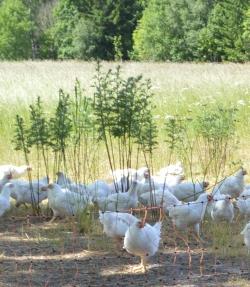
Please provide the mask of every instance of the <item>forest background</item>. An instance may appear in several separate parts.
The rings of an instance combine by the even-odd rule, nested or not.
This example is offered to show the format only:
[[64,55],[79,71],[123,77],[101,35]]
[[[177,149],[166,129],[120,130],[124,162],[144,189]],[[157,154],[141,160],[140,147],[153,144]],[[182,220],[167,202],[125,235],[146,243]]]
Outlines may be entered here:
[[220,62],[224,61],[241,62],[249,61],[250,57],[250,0],[116,0],[16,0],[0,0],[0,60],[50,59],[114,60],[165,61],[174,61],[179,62],[188,61],[211,62]]

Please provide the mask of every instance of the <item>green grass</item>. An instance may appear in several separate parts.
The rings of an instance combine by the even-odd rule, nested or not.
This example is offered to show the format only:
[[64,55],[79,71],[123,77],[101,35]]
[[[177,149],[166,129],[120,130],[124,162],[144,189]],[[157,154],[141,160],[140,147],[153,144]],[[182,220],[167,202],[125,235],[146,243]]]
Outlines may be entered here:
[[[185,63],[181,64],[169,63],[140,63],[126,62],[121,64],[124,77],[134,76],[142,73],[144,77],[152,79],[152,88],[154,92],[155,112],[155,119],[160,131],[159,136],[159,147],[154,154],[154,170],[168,163],[169,157],[169,152],[164,141],[165,137],[163,130],[165,116],[179,114],[194,117],[200,112],[204,104],[221,103],[225,106],[238,107],[237,134],[239,138],[233,160],[242,160],[245,166],[249,168],[248,163],[250,158],[248,143],[250,131],[249,121],[250,101],[250,86],[249,82],[250,64],[193,64]],[[35,101],[36,97],[40,96],[45,105],[48,115],[53,110],[58,96],[59,87],[72,94],[75,80],[77,77],[88,95],[93,95],[93,79],[95,72],[95,62],[77,62],[73,61],[63,62],[49,62],[0,62],[0,158],[2,163],[11,162],[19,164],[23,163],[23,156],[13,150],[12,140],[16,113],[28,119],[28,106]],[[107,158],[102,156],[99,165],[99,175],[107,178]],[[103,62],[104,70],[115,67],[118,63],[107,63]],[[31,156],[34,165],[36,160]],[[178,158],[178,153],[172,159]]]
[[[176,150],[173,154],[167,146],[164,125],[166,117],[178,114],[192,119],[209,114],[209,107],[222,105],[226,108],[237,107],[237,113],[236,134],[227,147],[231,151],[226,163],[226,171],[221,173],[218,179],[223,175],[233,172],[242,163],[249,171],[250,154],[249,149],[250,119],[249,115],[250,109],[250,85],[248,79],[250,64],[198,64],[148,63],[121,63],[123,77],[134,76],[142,73],[144,77],[151,79],[155,106],[154,117],[159,130],[158,140],[159,144],[153,155],[153,167],[154,171],[165,165],[178,159],[184,162],[187,179],[191,179],[191,170],[193,180],[202,180],[203,176],[202,165],[205,165],[212,156],[201,142],[191,133],[191,141],[194,146],[192,162],[188,164],[191,148],[183,143],[182,150]],[[15,115],[19,114],[28,120],[29,114],[29,105],[35,102],[36,98],[40,96],[45,108],[48,118],[54,112],[60,87],[66,92],[73,93],[76,78],[79,80],[87,95],[93,96],[93,87],[96,63],[77,62],[73,61],[65,62],[50,62],[4,62],[0,63],[0,148],[0,158],[2,164],[9,163],[24,164],[24,157],[22,153],[15,151],[12,141],[14,133]],[[91,145],[89,150],[90,160],[86,166],[84,178],[88,181],[92,181],[97,178],[110,179],[108,160],[104,146]],[[34,150],[29,156],[34,169],[33,176],[37,177],[37,160]],[[210,173],[206,176],[212,186],[217,179],[212,167]],[[104,70],[115,67],[118,63],[107,63],[102,63]],[[140,165],[145,166],[144,159],[140,157]],[[74,178],[71,168],[67,171]],[[214,163],[220,155],[214,155]],[[82,155],[81,164],[85,161],[84,155]],[[134,168],[137,160],[133,159]],[[43,167],[40,174],[45,173]],[[51,163],[53,158],[51,153]]]

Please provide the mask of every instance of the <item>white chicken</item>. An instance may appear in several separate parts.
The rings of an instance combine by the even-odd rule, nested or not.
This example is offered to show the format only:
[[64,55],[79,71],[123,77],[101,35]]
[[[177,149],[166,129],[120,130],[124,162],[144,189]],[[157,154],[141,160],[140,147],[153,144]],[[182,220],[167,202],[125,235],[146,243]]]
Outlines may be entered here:
[[112,191],[109,185],[109,184],[102,180],[96,180],[95,182],[91,183],[86,186],[87,192],[92,195],[93,200],[96,200],[98,198],[102,197],[102,198],[112,194]]
[[210,194],[204,193],[200,195],[196,201],[187,203],[183,203],[179,202],[176,206],[169,207],[169,215],[177,229],[181,230],[185,229],[189,226],[193,226],[198,237],[200,237],[200,224],[204,218],[205,212],[208,202],[212,200],[212,196]]
[[240,213],[246,217],[244,218],[246,218],[250,217],[250,194],[248,194],[245,192],[243,192],[239,197],[236,202],[236,205],[239,210]]
[[[75,192],[79,193],[83,193],[87,192],[87,186],[85,184],[79,183],[71,183],[67,185],[67,188],[72,191]],[[89,193],[90,195],[90,192]]]
[[133,208],[137,207],[138,203],[137,184],[139,184],[135,181],[133,181],[128,191],[129,192],[118,193],[112,194],[105,198],[101,197],[102,198],[98,197],[96,201],[98,205],[100,210],[105,211],[123,211],[131,209],[129,208]]
[[10,178],[14,179],[18,178],[22,176],[27,172],[32,170],[32,167],[30,166],[25,165],[21,166],[9,165],[1,165],[0,168],[0,179],[5,178],[3,177],[9,176],[9,180]]
[[0,216],[1,216],[9,209],[10,209],[11,204],[10,203],[10,195],[11,191],[13,188],[14,187],[12,183],[6,183],[3,188],[0,194]]
[[165,188],[165,190],[162,190],[162,189],[144,193],[139,196],[139,202],[145,206],[150,206],[155,205],[153,206],[158,206],[162,205],[166,207],[167,208],[164,208],[166,213],[168,211],[168,207],[172,205],[176,205],[181,202],[172,194],[168,188]]
[[170,186],[174,186],[177,184],[181,183],[181,181],[185,178],[184,175],[184,170],[182,165],[181,162],[177,162],[176,164],[171,164],[159,170],[159,171],[157,174],[157,175],[152,176],[152,178],[155,184],[160,184]]
[[155,185],[159,184],[158,185],[171,187],[176,185],[180,183],[185,179],[184,175],[178,175],[168,174],[165,176],[152,176],[151,179],[154,183]]
[[205,192],[205,188],[209,186],[209,183],[205,181],[204,181],[200,183],[199,182],[195,183],[191,182],[182,182],[176,185],[171,187],[171,190],[174,196],[175,195],[179,200],[183,201],[187,201],[196,200],[199,196],[200,194]]
[[250,191],[250,184],[246,184],[245,187],[246,190]]
[[95,197],[95,193],[93,196],[93,192],[89,191],[86,185],[79,183],[80,184],[74,183],[72,183],[68,185],[67,188],[68,189],[71,191],[76,193],[85,198],[87,202],[92,203],[93,203]]
[[214,199],[213,208],[212,206],[211,215],[212,219],[217,222],[220,221],[226,221],[230,223],[233,221],[234,215],[234,207],[231,201],[231,196],[229,195],[222,195],[224,196],[219,199]]
[[49,205],[53,212],[53,216],[50,222],[50,223],[54,221],[57,217],[62,216],[73,216],[77,214],[79,212],[85,209],[89,203],[87,198],[86,198],[80,194],[73,192],[68,189],[64,188],[66,189],[61,188],[59,184],[53,183],[55,184],[50,184],[46,187],[43,187],[43,190],[48,193],[48,199]]
[[138,196],[139,196],[144,193],[145,193],[159,189],[163,189],[164,185],[165,184],[159,183],[158,183],[151,177],[150,177],[149,173],[147,173],[144,175],[144,179],[140,181],[139,180],[137,186]]
[[114,174],[114,177],[115,181],[110,184],[110,188],[113,194],[114,193],[119,191],[124,192],[128,191],[129,188],[132,183],[132,182],[136,180],[140,182],[141,181],[145,178],[148,178],[149,176],[149,169],[146,167],[142,167],[137,170],[133,169],[116,170]]
[[134,223],[128,228],[125,234],[124,241],[124,247],[128,253],[141,257],[141,265],[146,273],[146,266],[148,258],[154,255],[158,250],[161,237],[161,222],[157,222],[154,226],[152,226],[146,223],[146,225],[142,220]]
[[239,196],[238,198],[245,199],[250,198],[250,187],[249,189],[246,185],[243,191]]
[[142,194],[160,189],[167,189],[168,185],[167,186],[166,182],[158,182],[154,179],[155,178],[150,176],[150,172],[148,169],[144,168],[142,168],[143,172],[143,177],[140,181],[138,180],[134,179],[134,181],[136,180],[137,182],[137,193],[139,197]]
[[[45,177],[44,178],[37,180],[32,181],[30,185],[30,181],[15,179],[17,180],[11,180],[11,184],[12,183],[14,187],[12,189],[11,193],[11,197],[15,199],[16,201],[16,207],[20,206],[22,204],[26,204],[26,203],[30,204],[35,203],[39,203],[45,199],[47,198],[47,192],[42,191],[42,187],[48,185],[48,179],[49,178]],[[31,188],[32,185],[32,190]]]
[[11,174],[8,174],[6,175],[0,179],[0,191],[1,191],[6,183],[10,181],[11,177]]
[[244,235],[244,242],[248,250],[248,254],[250,254],[250,222],[246,224],[244,228],[241,232],[241,235]]
[[235,174],[228,177],[223,180],[219,183],[218,183],[216,187],[220,189],[221,194],[229,194],[232,198],[236,198],[243,192],[244,188],[244,177],[247,173],[245,169],[241,168],[235,173]]
[[136,217],[131,214],[127,213],[113,212],[108,211],[104,212],[99,211],[99,219],[101,223],[103,226],[103,231],[107,236],[112,238],[117,241],[120,242],[120,240],[124,238],[126,232],[129,227],[138,220]]
[[215,185],[211,193],[211,194],[213,198],[213,200],[209,201],[207,205],[206,211],[205,213],[208,218],[211,218],[211,212],[215,203],[216,202],[221,199],[224,199],[225,197],[225,195],[223,194],[221,194],[220,190],[217,184],[216,187]]
[[184,169],[180,161],[179,161],[175,164],[171,164],[165,167],[160,169],[158,173],[158,175],[163,176],[163,177],[171,174],[172,175],[184,175]]

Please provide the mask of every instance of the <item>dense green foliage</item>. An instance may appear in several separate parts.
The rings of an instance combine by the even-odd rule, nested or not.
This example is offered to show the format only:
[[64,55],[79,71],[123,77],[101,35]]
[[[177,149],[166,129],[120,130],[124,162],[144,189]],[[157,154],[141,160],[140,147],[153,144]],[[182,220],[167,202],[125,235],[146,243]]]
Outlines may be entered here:
[[245,9],[249,1],[243,0],[228,0],[226,1],[219,1],[215,5],[209,16],[208,22],[206,27],[201,31],[200,38],[201,38],[200,45],[201,53],[205,58],[206,60],[213,61],[220,61],[224,60],[235,61],[245,60],[246,57],[242,40],[243,29],[243,25]]
[[3,0],[0,3],[0,58],[17,60],[30,58],[37,59],[80,59],[89,60],[94,59],[115,60],[128,59],[166,61],[231,61],[240,62],[250,60],[250,0],[119,0],[115,1],[109,0],[95,1],[91,0]]
[[129,59],[129,53],[132,49],[132,34],[142,10],[142,6],[139,0],[119,0],[115,1],[111,0],[96,1],[88,0],[81,1],[73,0],[82,16],[81,21],[79,21],[76,31],[75,38],[76,57],[85,59],[98,58],[109,60],[113,60],[115,58]]
[[238,61],[248,60],[249,56],[246,52],[242,39],[243,33],[243,22],[247,21],[246,10],[250,3],[249,1],[243,0],[236,1],[232,0],[220,1],[188,0],[152,0],[146,8],[138,26],[134,33],[135,49],[135,55],[138,59],[173,60],[177,61],[190,60],[223,61],[221,60]]
[[6,0],[3,0],[1,4],[0,11],[0,59],[12,59],[16,60],[23,59],[27,59],[31,57],[31,41],[32,23],[30,19],[29,11],[22,1],[23,0],[14,0],[10,1]]
[[192,60],[198,57],[199,34],[201,29],[206,25],[208,12],[210,9],[211,5],[208,1],[198,0],[192,0],[188,1],[184,0],[179,0],[175,1],[169,0],[152,0],[145,10],[142,18],[134,34],[135,47],[135,56],[140,59],[169,60]]
[[54,42],[57,52],[57,57],[60,59],[66,59],[74,57],[73,34],[76,26],[78,22],[79,16],[77,9],[71,2],[71,0],[64,0],[59,2],[54,11],[54,16],[55,22],[51,29],[51,36],[54,40]]

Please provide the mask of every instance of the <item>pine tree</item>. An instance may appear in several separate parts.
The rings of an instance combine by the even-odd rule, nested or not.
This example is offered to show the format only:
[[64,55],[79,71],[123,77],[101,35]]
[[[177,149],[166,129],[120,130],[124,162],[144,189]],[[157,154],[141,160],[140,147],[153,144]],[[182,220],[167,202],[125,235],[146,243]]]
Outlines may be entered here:
[[121,59],[129,59],[129,53],[132,48],[132,34],[143,9],[141,1],[137,0],[120,0],[114,1],[110,0],[96,1],[87,0],[83,1],[71,1],[77,6],[79,11],[82,15],[81,21],[79,22],[75,31],[75,41],[74,41],[77,57],[86,59],[93,58],[97,59],[97,58],[109,60],[112,60],[116,57],[117,53]]
[[250,57],[250,7],[246,12],[244,16],[243,27],[243,36],[242,34],[243,41],[243,45],[246,52],[246,56],[249,61]]
[[31,58],[32,44],[31,40],[32,28],[32,22],[30,18],[30,12],[27,6],[20,0],[3,0],[0,4],[0,59],[9,59],[14,60],[27,59]]
[[208,23],[206,28],[204,28],[200,35],[200,46],[199,50],[204,59],[210,61],[221,61],[225,60],[234,61],[240,61],[245,59],[244,50],[242,41],[243,27],[243,22],[244,12],[246,8],[248,0],[226,0],[224,1],[217,1],[209,17]]
[[142,17],[137,28],[134,33],[134,53],[136,58],[146,60],[172,60],[176,61],[191,60],[198,58],[197,52],[199,33],[202,28],[206,26],[208,11],[211,9],[212,1],[192,0],[151,0],[145,9]]
[[73,4],[71,0],[59,0],[54,10],[54,24],[49,32],[50,36],[49,37],[53,39],[55,47],[57,51],[57,57],[60,59],[67,59],[74,58],[73,37],[74,31],[77,24],[80,18],[77,7]]

